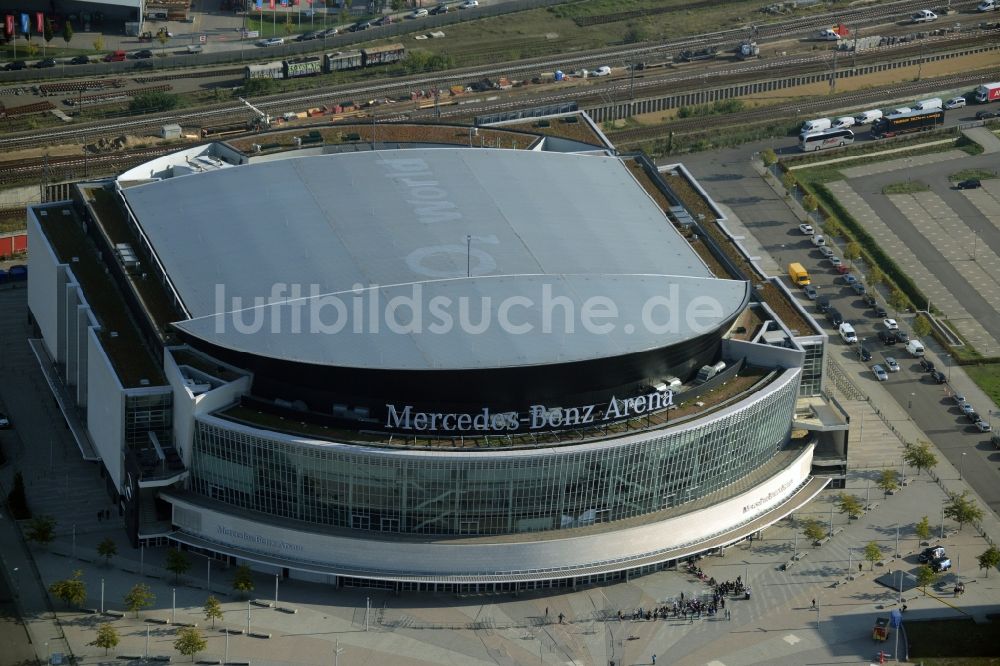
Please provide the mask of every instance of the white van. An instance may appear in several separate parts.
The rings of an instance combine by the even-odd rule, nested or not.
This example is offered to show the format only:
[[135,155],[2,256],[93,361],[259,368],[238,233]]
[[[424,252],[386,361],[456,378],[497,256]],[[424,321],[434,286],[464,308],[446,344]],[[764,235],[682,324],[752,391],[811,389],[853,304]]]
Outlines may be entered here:
[[920,357],[924,356],[925,352],[924,347],[920,341],[916,339],[911,339],[906,345],[906,349],[912,356],[916,357]]
[[838,330],[844,342],[851,344],[857,342],[857,338],[856,331],[850,323],[845,322],[840,324]]
[[855,120],[858,125],[862,125],[875,122],[883,117],[883,111],[875,109],[863,112],[854,117]]
[[909,113],[913,110],[909,107],[899,107],[891,110],[889,115],[896,115]]
[[982,0],[977,7],[977,11],[981,12],[992,11],[997,10],[1000,5],[994,0]]
[[832,121],[828,118],[822,118],[818,119],[810,120],[804,122],[799,136],[803,136],[806,134],[829,129],[832,127]]
[[941,98],[930,98],[924,100],[918,101],[913,107],[914,110],[926,111],[938,109],[942,108],[943,103]]
[[856,124],[855,118],[851,116],[845,116],[836,118],[832,129],[844,129],[852,127]]

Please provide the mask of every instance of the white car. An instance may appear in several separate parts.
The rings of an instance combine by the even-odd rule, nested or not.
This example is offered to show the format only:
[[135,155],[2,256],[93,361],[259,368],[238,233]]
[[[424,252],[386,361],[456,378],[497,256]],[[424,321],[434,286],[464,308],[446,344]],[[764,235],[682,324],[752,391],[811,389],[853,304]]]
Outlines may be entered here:
[[897,361],[894,357],[888,356],[885,359],[885,363],[890,373],[891,372],[900,372],[900,367]]
[[809,224],[800,224],[798,228],[799,228],[800,232],[806,235],[813,235],[814,231],[812,226]]
[[425,17],[429,15],[429,10],[422,8],[417,8],[410,14],[410,18],[418,18]]
[[924,9],[926,10],[921,10],[911,16],[911,23],[923,23],[935,21],[939,18],[934,12]]
[[838,267],[842,265],[842,260],[838,257],[834,255],[828,256],[828,260],[833,267]]
[[459,5],[459,9],[475,8],[479,6],[478,0],[466,0]]
[[610,75],[612,72],[611,67],[607,66],[602,66],[590,72],[590,75],[595,77],[606,76]]
[[982,0],[977,7],[977,11],[982,12],[990,11],[994,11],[1000,8],[1000,3],[997,2],[997,0]]
[[966,98],[960,96],[948,100],[944,105],[945,109],[955,109],[962,108],[966,106],[967,102]]
[[882,321],[886,329],[892,331],[896,331],[900,329],[897,323],[894,319],[887,318]]
[[810,239],[814,246],[818,247],[825,246],[826,244],[825,238],[821,235],[816,234]]
[[822,255],[827,258],[831,257],[834,253],[833,249],[825,245],[820,247],[819,246],[819,250]]

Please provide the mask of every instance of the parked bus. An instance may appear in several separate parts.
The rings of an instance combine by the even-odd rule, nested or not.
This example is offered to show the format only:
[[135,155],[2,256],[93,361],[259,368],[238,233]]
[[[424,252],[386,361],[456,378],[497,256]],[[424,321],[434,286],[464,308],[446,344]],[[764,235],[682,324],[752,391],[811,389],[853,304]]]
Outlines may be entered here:
[[840,147],[854,143],[854,133],[848,129],[829,129],[821,131],[810,133],[803,136],[800,141],[800,149],[805,152],[815,151],[822,149]]
[[941,109],[934,109],[927,111],[911,111],[907,113],[887,115],[873,124],[871,131],[872,136],[876,138],[885,138],[908,133],[931,130],[944,124],[945,112]]

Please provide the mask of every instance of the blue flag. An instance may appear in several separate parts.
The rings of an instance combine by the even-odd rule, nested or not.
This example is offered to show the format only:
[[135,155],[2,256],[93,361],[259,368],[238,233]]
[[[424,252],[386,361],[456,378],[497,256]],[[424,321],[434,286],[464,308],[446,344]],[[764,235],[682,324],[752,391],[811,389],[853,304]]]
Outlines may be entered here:
[[30,18],[28,13],[22,13],[20,17],[21,29],[23,34],[29,34],[30,30]]
[[263,0],[256,0],[256,8],[258,11],[262,11]]

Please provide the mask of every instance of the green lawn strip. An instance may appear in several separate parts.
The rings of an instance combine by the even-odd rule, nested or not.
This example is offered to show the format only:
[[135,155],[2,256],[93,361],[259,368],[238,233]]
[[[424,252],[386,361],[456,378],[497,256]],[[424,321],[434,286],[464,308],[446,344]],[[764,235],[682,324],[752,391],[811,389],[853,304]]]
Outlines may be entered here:
[[[922,661],[926,665],[932,663],[949,664],[996,663],[1000,654],[1000,632],[995,623],[977,624],[973,619],[953,620],[907,621],[905,627],[910,646],[910,661]],[[968,658],[983,658],[981,661],[972,662]],[[928,661],[928,657],[942,660],[937,662]]]
[[962,366],[964,370],[971,379],[984,391],[994,404],[1000,404],[1000,364],[992,363],[993,364],[971,365]]
[[930,191],[930,185],[919,181],[907,181],[891,184],[883,187],[882,194],[886,195],[899,194],[911,194],[919,192]]
[[984,180],[997,178],[997,171],[993,170],[977,169],[963,169],[948,176],[949,181],[961,181],[971,179],[975,179]]

